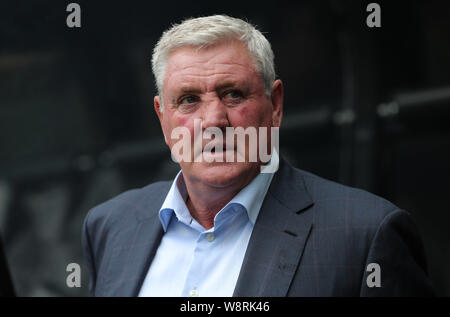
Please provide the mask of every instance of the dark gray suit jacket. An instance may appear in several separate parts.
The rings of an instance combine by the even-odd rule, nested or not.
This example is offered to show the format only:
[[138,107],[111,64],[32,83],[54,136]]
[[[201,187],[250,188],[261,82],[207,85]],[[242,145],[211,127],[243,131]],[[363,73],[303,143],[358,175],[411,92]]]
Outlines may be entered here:
[[[234,293],[235,296],[424,296],[433,295],[433,290],[428,277],[423,247],[417,230],[408,213],[398,208],[386,200],[364,191],[344,186],[294,168],[281,159],[279,171],[275,174],[265,198],[251,236]],[[83,247],[86,261],[91,275],[90,286],[91,296],[136,296],[139,291],[163,235],[162,225],[159,220],[158,212],[170,188],[171,182],[158,182],[139,189],[128,191],[94,208],[88,213],[83,226]],[[381,272],[381,287],[367,287],[367,277],[373,272],[366,267],[371,263],[379,264]]]

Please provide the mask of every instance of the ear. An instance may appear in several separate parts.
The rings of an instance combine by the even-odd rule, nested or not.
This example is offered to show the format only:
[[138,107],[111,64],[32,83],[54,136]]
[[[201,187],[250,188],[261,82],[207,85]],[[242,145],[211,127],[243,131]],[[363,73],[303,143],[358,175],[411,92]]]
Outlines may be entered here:
[[272,125],[275,127],[280,127],[282,121],[283,111],[283,86],[282,82],[278,78],[273,84],[271,90],[272,113]]
[[161,110],[160,95],[159,97],[158,95],[154,97],[154,108],[160,122],[161,127],[164,137],[166,145],[167,143],[168,145],[166,136],[164,132],[163,125],[163,120],[164,114],[159,110]]

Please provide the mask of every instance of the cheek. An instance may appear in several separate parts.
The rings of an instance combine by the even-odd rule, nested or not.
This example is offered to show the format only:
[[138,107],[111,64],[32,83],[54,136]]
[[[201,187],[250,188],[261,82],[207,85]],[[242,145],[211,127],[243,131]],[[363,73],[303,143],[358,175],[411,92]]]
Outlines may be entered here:
[[170,147],[171,147],[180,140],[180,136],[176,137],[176,133],[174,139],[171,138],[172,132],[174,129],[179,128],[189,132],[189,136],[193,139],[194,131],[194,118],[187,116],[178,116],[175,114],[170,114],[167,120],[164,121],[163,127],[165,135]]
[[248,115],[249,115],[249,109],[246,105],[245,107],[237,107],[233,117],[236,121],[241,122],[250,119]]
[[237,107],[233,109],[230,115],[230,119],[232,126],[241,126],[245,127],[252,126],[258,127],[259,126],[266,126],[270,125],[271,121],[271,113],[268,107],[271,106],[264,103],[253,103],[241,107]]

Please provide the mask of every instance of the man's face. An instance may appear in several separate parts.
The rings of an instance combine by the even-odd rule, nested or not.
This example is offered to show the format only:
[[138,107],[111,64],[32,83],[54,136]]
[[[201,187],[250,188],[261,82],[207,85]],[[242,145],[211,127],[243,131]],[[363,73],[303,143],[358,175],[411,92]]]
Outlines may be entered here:
[[[155,108],[161,123],[166,142],[171,149],[180,139],[171,139],[171,133],[174,128],[181,127],[187,128],[192,136],[191,141],[192,156],[189,162],[184,161],[180,162],[184,178],[188,178],[192,182],[200,182],[209,186],[224,187],[240,181],[239,179],[250,179],[259,172],[260,162],[249,162],[248,153],[243,155],[247,158],[245,162],[225,162],[208,162],[204,159],[199,162],[194,162],[194,156],[202,153],[194,153],[194,119],[201,119],[203,130],[212,127],[222,128],[225,142],[225,127],[256,127],[266,127],[270,137],[270,127],[279,127],[282,115],[282,83],[278,80],[272,85],[272,96],[267,96],[261,75],[255,69],[254,64],[245,45],[237,40],[219,44],[200,50],[192,47],[184,47],[174,50],[169,56],[163,86],[164,110],[161,114],[159,110],[160,104],[159,96],[155,97]],[[226,151],[233,151],[236,158],[237,150],[236,146]],[[202,140],[202,148],[212,140]],[[217,152],[213,155],[221,155],[225,158],[226,152],[221,153]]]

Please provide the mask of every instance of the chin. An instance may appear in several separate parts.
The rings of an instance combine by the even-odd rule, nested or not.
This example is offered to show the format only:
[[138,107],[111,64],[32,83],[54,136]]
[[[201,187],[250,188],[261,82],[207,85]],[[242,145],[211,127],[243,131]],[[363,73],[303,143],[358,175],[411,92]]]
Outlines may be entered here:
[[248,178],[255,170],[254,164],[244,163],[212,162],[214,163],[200,163],[200,166],[196,166],[195,171],[195,176],[201,181],[211,186],[224,187],[228,186]]

